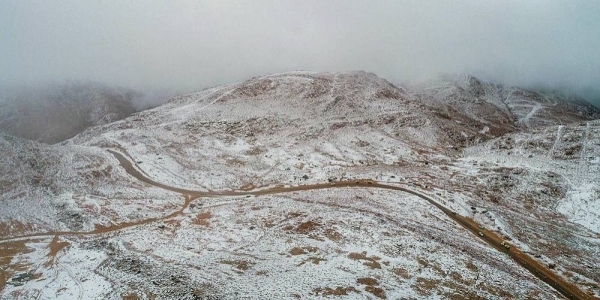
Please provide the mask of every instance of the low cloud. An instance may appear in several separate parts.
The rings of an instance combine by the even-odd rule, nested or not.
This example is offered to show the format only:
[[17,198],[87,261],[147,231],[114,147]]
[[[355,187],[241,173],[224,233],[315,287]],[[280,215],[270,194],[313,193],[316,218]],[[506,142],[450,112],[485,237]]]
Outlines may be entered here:
[[511,85],[534,88],[556,88],[575,92],[600,106],[600,22],[596,21],[600,13],[600,1],[582,1],[535,0],[455,1],[177,1],[132,0],[128,1],[72,1],[3,1],[0,16],[0,83],[34,82],[58,80],[90,80],[139,89],[195,90],[214,85],[243,80],[257,75],[295,70],[342,71],[361,69],[374,72],[394,82],[423,79],[439,73],[462,72]]

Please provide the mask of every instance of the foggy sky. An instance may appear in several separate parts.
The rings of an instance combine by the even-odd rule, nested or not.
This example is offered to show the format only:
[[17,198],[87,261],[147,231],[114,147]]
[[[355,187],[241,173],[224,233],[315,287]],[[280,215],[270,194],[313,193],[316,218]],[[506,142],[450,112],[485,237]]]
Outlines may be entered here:
[[443,72],[466,72],[482,78],[524,87],[546,87],[567,89],[578,92],[600,106],[600,60],[600,1],[509,0],[497,1],[426,1],[422,0],[410,1],[183,1],[128,0],[124,1],[15,1],[0,0],[0,83],[76,80],[91,80],[128,87],[170,89],[190,91],[218,84],[240,81],[258,75],[296,70],[331,71],[364,70],[373,72],[393,82],[422,79]]

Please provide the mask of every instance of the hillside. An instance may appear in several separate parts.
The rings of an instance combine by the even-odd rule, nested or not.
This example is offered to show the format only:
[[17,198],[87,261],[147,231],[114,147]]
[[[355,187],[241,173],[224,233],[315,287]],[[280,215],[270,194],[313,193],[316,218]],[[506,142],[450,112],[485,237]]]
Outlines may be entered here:
[[412,96],[442,112],[449,113],[459,111],[466,113],[471,117],[484,123],[497,124],[511,124],[523,129],[531,129],[547,126],[567,124],[584,120],[592,120],[600,118],[600,110],[584,100],[575,96],[565,94],[555,91],[535,92],[513,87],[509,87],[489,82],[485,82],[468,74],[458,74],[441,76],[425,82],[405,84],[405,88],[412,91]]
[[[467,75],[440,78],[428,82],[398,86],[367,72],[331,73],[293,72],[264,76],[173,98],[166,104],[117,121],[90,127],[60,145],[47,145],[4,135],[0,141],[2,196],[2,255],[2,298],[59,297],[86,298],[157,297],[235,299],[248,296],[258,299],[317,298],[332,296],[367,299],[378,298],[528,298],[599,297],[599,246],[600,126],[594,106],[557,94],[540,94],[483,82]],[[538,269],[538,274],[524,267],[519,259]]]

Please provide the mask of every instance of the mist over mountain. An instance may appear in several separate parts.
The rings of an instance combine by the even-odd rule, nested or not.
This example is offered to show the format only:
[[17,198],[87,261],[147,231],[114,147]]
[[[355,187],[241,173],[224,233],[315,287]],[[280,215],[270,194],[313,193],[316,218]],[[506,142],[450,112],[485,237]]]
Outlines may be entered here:
[[551,0],[543,1],[494,0],[490,1],[398,1],[388,0],[372,2],[324,1],[246,1],[231,3],[220,1],[175,1],[147,0],[86,2],[70,0],[57,3],[42,1],[3,1],[0,13],[0,66],[0,82],[22,82],[34,84],[49,80],[92,80],[142,91],[152,88],[190,92],[212,86],[242,81],[255,76],[298,70],[333,72],[338,71],[367,70],[395,83],[411,80],[421,80],[442,73],[468,73],[484,80],[527,89],[557,89],[576,94],[600,106],[600,26],[597,18],[600,13],[600,2],[592,0],[566,1]]
[[64,83],[50,83],[37,86],[27,85],[7,86],[0,88],[0,131],[9,134],[45,143],[56,143],[72,137],[89,127],[117,121],[139,111],[160,105],[171,96],[166,93],[144,93],[124,88],[114,87],[92,82],[66,82]]
[[[82,82],[73,81],[60,83],[47,83],[39,86],[25,85],[6,86],[0,89],[0,132],[45,143],[56,143],[71,138],[89,127],[111,123],[125,118],[134,113],[158,106],[166,102],[175,94],[171,92],[159,91],[142,92],[120,87],[114,87],[94,82]],[[600,117],[600,110],[581,98],[574,95],[554,90],[544,90],[536,92],[485,81],[468,74],[448,74],[421,81],[412,81],[398,85],[415,100],[450,118],[453,114],[448,111],[470,110],[482,103],[501,109],[506,116],[506,121],[492,120],[491,126],[497,126],[497,122],[523,127],[537,127],[545,125],[566,124],[582,118],[591,120]],[[479,107],[481,115],[474,118],[483,117],[490,108]],[[532,108],[540,111],[528,117]]]

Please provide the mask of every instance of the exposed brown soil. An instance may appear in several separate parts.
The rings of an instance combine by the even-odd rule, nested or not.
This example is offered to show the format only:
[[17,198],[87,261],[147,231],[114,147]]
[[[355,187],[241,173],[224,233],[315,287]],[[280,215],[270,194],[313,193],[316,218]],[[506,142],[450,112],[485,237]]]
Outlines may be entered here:
[[333,229],[329,228],[324,231],[325,238],[326,237],[330,240],[337,242],[343,239],[343,237],[340,233]]
[[433,291],[435,291],[441,282],[441,280],[437,279],[429,279],[421,277],[417,277],[416,283],[411,286],[415,289],[418,293],[423,296],[427,296],[431,295]]
[[368,278],[368,277],[366,278],[361,278],[357,279],[357,283],[359,284],[366,285],[377,285],[379,284],[377,280],[372,278]]
[[24,254],[29,253],[35,251],[32,249],[27,247],[26,244],[27,240],[19,240],[15,241],[11,241],[3,243],[0,248],[0,266],[2,266],[0,269],[0,291],[4,290],[8,280],[18,272],[23,272],[28,270],[28,266],[11,264],[13,257],[19,254]]
[[136,300],[140,299],[138,295],[135,293],[126,293],[121,295],[122,300]]
[[355,260],[365,261],[363,263],[363,264],[373,269],[381,269],[381,265],[378,261],[381,259],[379,257],[375,256],[368,257],[365,252],[361,253],[350,253],[348,254],[348,258]]
[[314,294],[318,296],[320,295],[323,296],[342,296],[349,295],[350,292],[359,293],[360,292],[353,287],[345,287],[339,286],[335,288],[326,287],[324,288],[317,288],[313,290]]
[[473,261],[470,261],[466,263],[467,270],[468,269],[472,271],[477,273],[478,269],[472,262]]
[[55,235],[48,247],[49,248],[48,259],[47,263],[44,265],[49,266],[53,265],[56,258],[56,255],[63,249],[68,246],[70,246],[70,242],[62,241],[64,242],[59,241],[59,235]]
[[306,259],[297,265],[297,266],[301,266],[308,262],[310,262],[316,265],[319,265],[321,261],[322,262],[327,260],[326,259],[314,256]]
[[321,226],[320,224],[312,221],[309,221],[299,224],[295,230],[298,233],[305,234],[310,233],[310,232],[315,230],[316,228]]
[[231,265],[235,267],[237,269],[243,271],[247,271],[254,263],[242,260],[223,260],[219,263]]
[[292,255],[299,255],[306,254],[306,253],[303,249],[298,247],[293,247],[295,248],[290,249],[289,253]]
[[382,288],[370,285],[365,287],[365,291],[366,291],[381,299],[387,299],[385,292]]
[[400,268],[395,268],[391,270],[394,274],[399,276],[405,279],[409,279],[412,278],[412,277],[406,269]]
[[212,216],[211,212],[202,212],[204,213],[200,213],[193,219],[192,223],[196,225],[205,226],[209,226],[210,224],[210,222],[208,220],[213,217]]
[[[0,242],[6,242],[16,238],[35,237],[41,237],[51,235],[87,235],[104,233],[167,219],[181,214],[188,206],[191,200],[200,197],[236,196],[251,195],[257,196],[284,193],[298,191],[354,187],[386,189],[405,192],[416,196],[427,201],[442,211],[450,218],[467,230],[499,251],[508,255],[517,263],[526,269],[538,278],[545,282],[569,299],[592,299],[591,295],[584,292],[574,285],[568,282],[548,268],[527,255],[514,246],[505,247],[505,241],[493,232],[482,228],[472,219],[457,214],[428,196],[406,188],[378,183],[368,180],[339,181],[334,184],[328,183],[287,187],[277,187],[255,191],[229,191],[217,192],[213,191],[203,192],[173,187],[155,181],[145,176],[128,160],[121,154],[111,150],[107,150],[118,159],[122,167],[131,175],[142,182],[185,195],[186,200],[181,209],[164,217],[148,219],[136,222],[125,223],[103,228],[99,228],[90,232],[54,232],[2,238]],[[382,268],[375,257],[368,258],[366,254],[352,253],[348,257],[358,260],[365,260],[364,264],[374,268]],[[344,292],[353,291],[343,287],[319,291],[324,295],[329,292],[335,293]],[[309,223],[302,226],[303,230],[314,229],[317,223]]]
[[317,251],[319,249],[315,247],[301,247],[303,248],[297,247],[295,247],[291,249],[290,248],[289,253],[292,255],[301,255],[306,254],[310,252],[313,253]]

